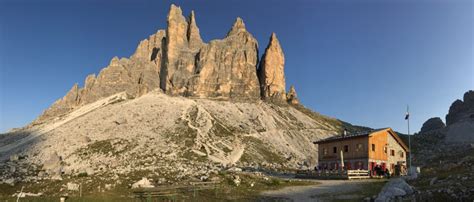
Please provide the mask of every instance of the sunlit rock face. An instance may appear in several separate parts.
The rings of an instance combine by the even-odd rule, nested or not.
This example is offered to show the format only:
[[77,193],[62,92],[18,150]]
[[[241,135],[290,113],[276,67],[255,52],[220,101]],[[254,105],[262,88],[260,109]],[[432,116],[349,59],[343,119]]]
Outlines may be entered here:
[[269,44],[266,49],[260,64],[259,74],[259,78],[261,86],[261,90],[262,98],[277,101],[286,101],[285,80],[284,70],[285,60],[283,51],[277,38],[275,33],[272,33]]
[[194,77],[190,81],[187,95],[205,98],[213,97],[227,99],[259,99],[260,90],[256,71],[256,67],[258,62],[258,44],[255,38],[246,30],[242,19],[238,18],[226,37],[221,40],[213,40],[207,45],[202,48],[196,58],[197,66]]
[[[167,28],[156,32],[139,43],[134,53],[128,58],[122,58],[114,57],[108,66],[102,69],[98,75],[92,74],[87,77],[82,88],[76,84],[65,96],[57,101],[34,122],[39,124],[45,120],[64,115],[76,108],[120,92],[125,92],[132,97],[139,97],[153,90],[158,89],[169,95],[224,100],[254,101],[262,98],[266,100],[285,103],[287,96],[285,89],[284,65],[285,61],[283,51],[275,34],[271,35],[270,40],[260,64],[258,56],[258,42],[247,29],[242,19],[238,17],[224,39],[211,40],[208,44],[202,41],[195,14],[192,10],[188,18],[184,17],[180,7],[171,5],[167,19]],[[293,88],[291,103],[297,102],[296,93]]]

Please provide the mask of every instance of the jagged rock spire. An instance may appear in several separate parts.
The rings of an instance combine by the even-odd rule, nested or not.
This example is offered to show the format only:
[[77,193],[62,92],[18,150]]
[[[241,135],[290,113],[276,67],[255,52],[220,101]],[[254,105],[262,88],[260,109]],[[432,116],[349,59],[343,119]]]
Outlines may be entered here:
[[287,102],[290,104],[299,104],[299,102],[295,88],[292,84],[290,88],[290,89],[286,96],[287,98]]
[[188,23],[185,18],[182,14],[181,8],[176,6],[172,4],[169,12],[167,20],[168,26],[166,30],[166,44],[164,50],[164,65],[163,70],[160,75],[160,87],[164,90],[169,92],[173,85],[179,85],[177,81],[174,81],[174,77],[175,72],[179,69],[180,62],[178,61],[182,56],[182,50],[187,50],[188,46]]
[[246,31],[246,29],[245,25],[243,21],[240,17],[237,17],[236,20],[233,25],[231,29],[228,33],[227,36],[230,36],[243,31]]
[[182,14],[182,12],[181,8],[176,6],[173,3],[170,8],[170,10],[167,19],[168,26],[166,30],[168,32],[166,33],[167,39],[167,44],[172,46],[177,45],[183,45],[187,44],[187,34],[188,24],[185,18]]
[[258,74],[260,82],[261,88],[262,98],[267,99],[269,98],[276,101],[286,101],[285,88],[286,84],[285,82],[284,67],[285,61],[283,52],[275,33],[272,33],[267,47],[263,56],[260,64],[260,68]]
[[200,34],[199,29],[196,23],[194,11],[191,11],[191,13],[188,20],[188,24],[187,37],[189,44],[190,48],[199,48],[203,43]]

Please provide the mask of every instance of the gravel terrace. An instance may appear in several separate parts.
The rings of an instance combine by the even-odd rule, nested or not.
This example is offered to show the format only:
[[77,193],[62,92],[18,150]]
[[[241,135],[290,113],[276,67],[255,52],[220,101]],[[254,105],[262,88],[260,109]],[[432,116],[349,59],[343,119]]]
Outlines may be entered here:
[[365,180],[314,180],[320,184],[315,185],[286,187],[279,190],[266,191],[262,193],[263,201],[271,200],[272,201],[276,200],[279,201],[322,201],[345,200],[353,200],[358,201],[362,198],[374,195],[380,190],[385,182],[384,180],[370,179]]

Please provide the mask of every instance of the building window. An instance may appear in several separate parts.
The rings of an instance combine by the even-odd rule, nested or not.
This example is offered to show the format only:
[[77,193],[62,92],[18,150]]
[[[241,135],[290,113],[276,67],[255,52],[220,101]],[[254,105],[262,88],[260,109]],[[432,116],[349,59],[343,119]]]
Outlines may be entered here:
[[402,157],[403,159],[404,155],[404,154],[401,150],[400,153],[400,157]]
[[323,155],[327,155],[327,148],[323,148]]
[[372,144],[372,151],[376,152],[375,151],[375,144]]
[[387,154],[387,147],[384,147],[384,153]]
[[393,150],[391,150],[391,156],[395,156],[395,151]]
[[356,149],[356,151],[362,151],[362,149],[363,145],[361,144],[357,144]]
[[348,145],[345,145],[344,148],[344,152],[348,152],[349,150],[349,149]]
[[333,147],[333,153],[337,153],[337,147]]

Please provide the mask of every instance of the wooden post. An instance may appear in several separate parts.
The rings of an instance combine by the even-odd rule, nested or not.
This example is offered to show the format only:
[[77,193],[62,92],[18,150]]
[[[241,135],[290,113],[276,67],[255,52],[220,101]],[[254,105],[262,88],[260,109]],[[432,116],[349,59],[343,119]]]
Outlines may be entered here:
[[21,195],[24,188],[24,186],[22,186],[21,190],[17,197],[17,200],[15,201],[19,202],[19,199]]
[[341,162],[341,170],[344,170],[344,162],[343,153],[343,149],[340,150]]

